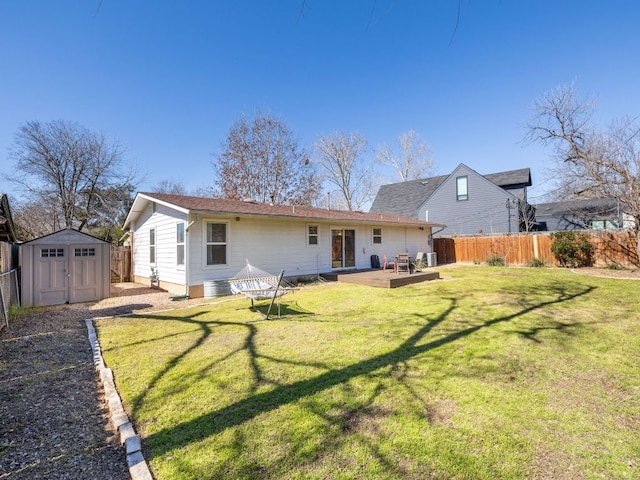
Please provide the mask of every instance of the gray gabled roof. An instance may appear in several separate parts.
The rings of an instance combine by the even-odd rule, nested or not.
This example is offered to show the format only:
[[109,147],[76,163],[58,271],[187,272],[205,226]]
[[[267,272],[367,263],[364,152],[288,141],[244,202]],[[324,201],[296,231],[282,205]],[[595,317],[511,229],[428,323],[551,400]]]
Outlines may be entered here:
[[591,215],[609,216],[617,214],[619,207],[615,199],[599,198],[601,199],[592,199],[570,200],[556,202],[544,203],[534,205],[537,217],[568,215],[590,214]]
[[419,208],[435,191],[448,177],[448,175],[440,176],[391,184],[383,185],[379,188],[378,192],[370,209],[370,212],[377,213],[391,213],[409,217],[415,217]]
[[484,177],[502,188],[532,186],[530,169],[527,168],[520,169],[484,175]]
[[[371,207],[369,212],[378,213],[391,213],[411,217],[416,217],[419,208],[450,175],[443,175],[381,186]],[[504,189],[527,186],[531,186],[531,175],[529,167],[515,170],[484,175],[486,179]]]

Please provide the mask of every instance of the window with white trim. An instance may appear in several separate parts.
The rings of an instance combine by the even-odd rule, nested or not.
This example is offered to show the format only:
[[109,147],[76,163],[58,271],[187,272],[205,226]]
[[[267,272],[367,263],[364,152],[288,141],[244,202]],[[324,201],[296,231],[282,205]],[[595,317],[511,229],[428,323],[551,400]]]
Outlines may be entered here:
[[222,223],[206,222],[206,266],[227,265],[227,223]]
[[75,248],[74,251],[74,256],[77,257],[93,257],[96,255],[95,248],[91,247],[92,248]]
[[310,246],[317,246],[319,243],[318,225],[308,225],[307,228],[307,244]]
[[176,264],[179,266],[184,266],[185,260],[185,223],[176,223]]
[[382,228],[378,227],[374,227],[372,230],[372,240],[373,244],[382,244]]
[[468,177],[466,176],[456,177],[456,192],[458,201],[463,201],[468,200]]
[[151,228],[149,232],[149,258],[150,264],[155,264],[156,260],[156,232],[155,228]]

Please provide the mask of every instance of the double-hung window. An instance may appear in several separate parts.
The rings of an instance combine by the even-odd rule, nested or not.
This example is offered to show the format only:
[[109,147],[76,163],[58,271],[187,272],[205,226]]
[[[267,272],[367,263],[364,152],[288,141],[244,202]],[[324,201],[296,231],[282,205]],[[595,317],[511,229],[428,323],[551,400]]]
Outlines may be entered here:
[[227,223],[218,223],[208,222],[206,225],[206,265],[210,266],[221,265],[226,265],[227,261]]
[[382,228],[376,227],[374,227],[372,231],[372,240],[373,244],[382,244]]
[[317,246],[319,243],[318,225],[308,225],[307,228],[307,244],[310,246]]
[[456,188],[457,200],[460,201],[468,200],[468,177],[466,176],[456,177]]
[[177,266],[184,266],[185,260],[185,223],[176,223],[176,262]]

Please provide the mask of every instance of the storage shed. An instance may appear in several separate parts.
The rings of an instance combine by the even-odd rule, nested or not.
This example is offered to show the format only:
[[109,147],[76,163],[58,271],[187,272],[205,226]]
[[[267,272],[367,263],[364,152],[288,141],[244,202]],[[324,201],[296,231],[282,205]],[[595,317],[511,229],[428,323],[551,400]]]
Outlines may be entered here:
[[110,297],[110,244],[97,238],[72,229],[66,229],[20,244],[19,259],[21,270],[22,304],[26,306],[49,305],[95,301]]

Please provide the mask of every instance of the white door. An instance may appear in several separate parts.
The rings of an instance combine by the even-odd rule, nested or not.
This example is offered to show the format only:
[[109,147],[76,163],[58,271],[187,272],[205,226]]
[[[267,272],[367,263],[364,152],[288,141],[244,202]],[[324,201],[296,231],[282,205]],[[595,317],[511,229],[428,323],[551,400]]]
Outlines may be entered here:
[[35,283],[33,287],[36,289],[36,298],[35,304],[40,305],[54,305],[67,303],[69,300],[69,278],[67,265],[68,259],[68,247],[60,246],[49,247],[37,247],[37,254],[39,254],[39,258],[35,259]]
[[69,287],[70,299],[70,303],[77,303],[97,300],[99,297],[99,281],[102,275],[101,269],[101,265],[98,259],[98,250],[95,246],[87,245],[75,245],[70,248],[70,282]]

